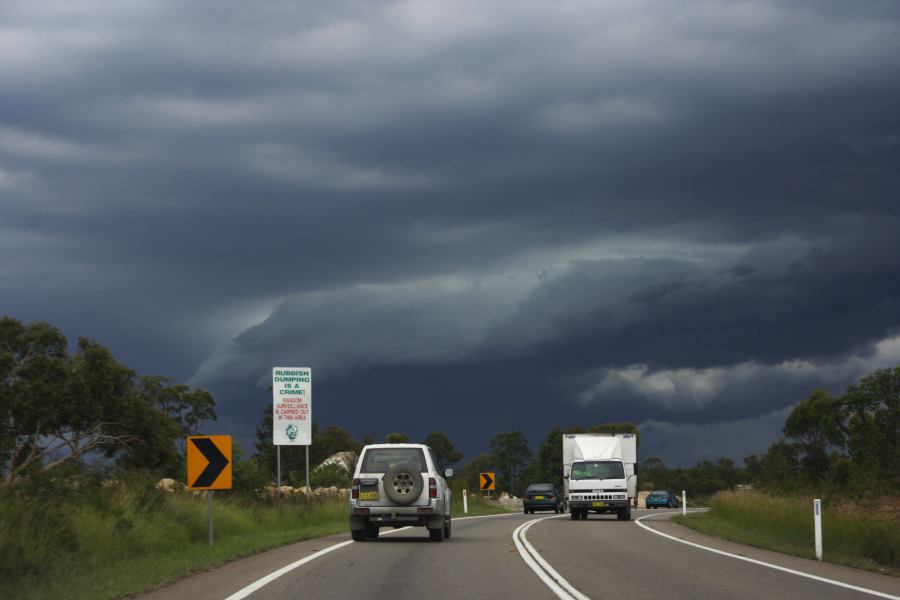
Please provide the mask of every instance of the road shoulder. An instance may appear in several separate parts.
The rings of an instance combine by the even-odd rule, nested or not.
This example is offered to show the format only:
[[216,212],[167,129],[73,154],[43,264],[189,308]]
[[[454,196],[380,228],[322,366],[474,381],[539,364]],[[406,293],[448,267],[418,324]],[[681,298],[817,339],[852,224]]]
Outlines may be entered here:
[[[684,541],[747,558],[802,572],[812,575],[900,597],[900,578],[826,562],[787,555],[710,536],[673,522],[670,518],[680,511],[668,511],[664,513],[654,512],[636,515],[639,519],[649,514],[649,518],[643,518],[640,522],[652,529]],[[677,542],[660,537],[660,543],[673,544]]]
[[350,540],[349,532],[301,541],[235,560],[210,570],[190,575],[174,583],[139,596],[140,600],[168,600],[179,599],[202,600],[220,600],[240,590],[272,572],[329,547]]

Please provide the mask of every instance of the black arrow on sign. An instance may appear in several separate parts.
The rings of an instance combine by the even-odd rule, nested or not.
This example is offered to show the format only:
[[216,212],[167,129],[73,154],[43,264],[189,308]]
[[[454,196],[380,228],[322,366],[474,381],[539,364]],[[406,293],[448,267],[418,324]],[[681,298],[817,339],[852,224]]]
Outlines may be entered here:
[[191,487],[210,487],[229,463],[228,459],[224,456],[210,438],[192,438],[191,441],[209,462],[207,466],[194,482]]
[[491,478],[489,474],[483,473],[485,474],[482,474],[483,481],[481,489],[483,490],[487,490],[491,487],[493,483],[493,479]]

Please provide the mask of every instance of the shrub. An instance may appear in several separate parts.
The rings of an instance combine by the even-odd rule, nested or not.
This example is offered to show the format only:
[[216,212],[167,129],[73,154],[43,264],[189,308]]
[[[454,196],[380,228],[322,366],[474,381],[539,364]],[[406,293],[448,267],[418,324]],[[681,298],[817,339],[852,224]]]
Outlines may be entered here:
[[321,465],[310,474],[310,484],[312,488],[337,486],[339,488],[350,488],[352,477],[350,472],[346,468],[340,464]]

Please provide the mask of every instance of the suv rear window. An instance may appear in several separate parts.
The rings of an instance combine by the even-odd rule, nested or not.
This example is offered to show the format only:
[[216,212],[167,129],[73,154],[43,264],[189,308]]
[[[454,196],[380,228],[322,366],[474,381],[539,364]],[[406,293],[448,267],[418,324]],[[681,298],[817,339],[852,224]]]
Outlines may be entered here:
[[361,472],[372,473],[384,473],[392,467],[399,465],[408,465],[418,472],[423,472],[427,471],[423,450],[419,448],[374,448],[367,451],[361,468]]

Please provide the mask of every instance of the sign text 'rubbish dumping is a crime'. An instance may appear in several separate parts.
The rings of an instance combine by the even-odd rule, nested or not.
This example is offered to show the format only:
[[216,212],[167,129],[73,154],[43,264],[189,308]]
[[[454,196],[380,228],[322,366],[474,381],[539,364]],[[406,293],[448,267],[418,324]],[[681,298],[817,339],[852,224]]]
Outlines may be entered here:
[[311,424],[312,420],[311,369],[303,367],[274,367],[272,373],[273,413],[273,445],[311,445]]

